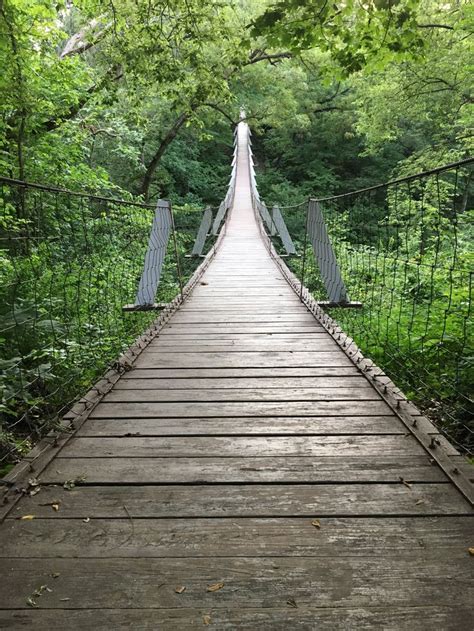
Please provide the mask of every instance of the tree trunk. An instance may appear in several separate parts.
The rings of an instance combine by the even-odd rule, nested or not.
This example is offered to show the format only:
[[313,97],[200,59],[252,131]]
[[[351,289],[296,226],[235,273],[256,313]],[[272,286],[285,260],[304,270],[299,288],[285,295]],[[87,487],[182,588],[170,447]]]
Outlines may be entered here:
[[162,158],[168,147],[177,135],[182,126],[190,118],[190,113],[182,113],[175,121],[161,141],[159,146],[152,159],[146,167],[146,172],[143,179],[141,190],[141,195],[142,193],[146,202],[149,198],[149,191],[153,177]]

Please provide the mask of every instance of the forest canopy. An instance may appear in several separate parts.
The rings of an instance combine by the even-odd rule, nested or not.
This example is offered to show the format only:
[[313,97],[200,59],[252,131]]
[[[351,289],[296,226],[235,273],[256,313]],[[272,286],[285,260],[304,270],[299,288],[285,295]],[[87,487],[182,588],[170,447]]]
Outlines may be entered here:
[[441,3],[430,0],[415,0],[326,3],[321,0],[283,0],[279,2],[176,0],[172,2],[133,0],[54,2],[47,0],[3,0],[0,11],[1,48],[0,170],[11,177],[58,184],[71,188],[118,189],[150,199],[169,195],[184,200],[218,200],[225,180],[230,131],[243,105],[253,128],[262,139],[267,181],[275,193],[327,193],[386,178],[406,161],[419,167],[433,166],[467,154],[471,148],[470,115],[472,104],[472,50],[473,6],[468,1]]

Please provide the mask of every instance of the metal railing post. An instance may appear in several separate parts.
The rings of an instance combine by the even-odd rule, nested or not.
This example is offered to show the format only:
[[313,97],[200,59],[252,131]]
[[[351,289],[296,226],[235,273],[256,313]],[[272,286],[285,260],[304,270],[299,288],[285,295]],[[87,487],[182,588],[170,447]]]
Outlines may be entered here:
[[307,243],[308,231],[309,209],[309,199],[306,208],[305,231],[304,237],[303,248],[303,253],[301,274],[300,297],[301,302],[303,298],[304,278],[305,274],[306,259]]
[[203,215],[198,231],[192,251],[191,256],[201,256],[205,243],[212,221],[212,209],[208,206],[204,211]]
[[284,246],[287,255],[296,255],[296,250],[282,215],[279,207],[275,205],[272,210],[272,220],[274,228],[272,236],[277,232]]
[[173,223],[169,201],[160,199],[157,204],[150,234],[147,251],[145,257],[143,270],[136,296],[135,305],[144,307],[153,305],[157,291],[160,279],[170,233]]
[[318,265],[323,282],[325,286],[329,301],[335,304],[343,304],[349,302],[346,288],[342,278],[340,269],[329,236],[319,202],[314,200],[310,200],[308,206],[308,217],[307,230],[309,234],[313,248],[314,255]]

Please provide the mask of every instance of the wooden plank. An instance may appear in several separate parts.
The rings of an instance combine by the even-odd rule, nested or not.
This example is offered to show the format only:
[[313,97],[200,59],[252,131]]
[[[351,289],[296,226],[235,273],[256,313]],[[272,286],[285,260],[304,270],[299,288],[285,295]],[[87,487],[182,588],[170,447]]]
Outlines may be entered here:
[[[134,518],[170,518],[183,519],[201,517],[207,518],[238,517],[316,517],[335,516],[339,517],[374,516],[463,514],[472,516],[472,509],[463,497],[450,485],[442,482],[446,480],[435,466],[430,469],[433,479],[431,484],[413,484],[409,488],[399,481],[392,484],[326,484],[320,485],[303,484],[254,485],[174,486],[77,486],[68,492],[61,487],[43,486],[41,492],[33,497],[25,496],[11,513],[12,519],[29,513],[52,520],[94,518],[124,518],[130,516]],[[59,501],[60,510],[56,512],[50,503]]]
[[272,437],[259,436],[199,437],[116,437],[96,439],[92,438],[72,438],[60,452],[57,459],[68,458],[95,458],[99,457],[128,458],[183,458],[236,457],[240,458],[302,456],[325,457],[367,456],[369,458],[374,455],[422,455],[426,453],[415,439],[406,435],[388,436],[369,436],[294,436]]
[[191,336],[208,335],[216,335],[223,334],[227,331],[235,335],[262,334],[272,335],[289,333],[290,334],[303,334],[307,336],[315,334],[325,334],[325,331],[320,326],[314,325],[310,322],[302,326],[288,324],[288,327],[283,324],[235,323],[231,324],[223,323],[197,323],[177,324],[173,319],[170,324],[160,331],[160,337],[176,336],[180,336],[184,334]]
[[221,631],[254,631],[258,628],[275,631],[327,629],[334,631],[346,631],[351,628],[360,631],[371,631],[377,629],[431,631],[436,628],[445,631],[456,631],[469,628],[472,621],[472,607],[458,605],[454,606],[431,604],[417,606],[351,607],[341,607],[337,603],[332,607],[314,605],[294,608],[285,603],[277,607],[253,608],[242,605],[236,608],[229,607],[225,609],[177,607],[169,608],[112,609],[108,607],[104,609],[34,609],[6,610],[0,611],[0,627],[5,628],[21,628],[48,631],[52,628],[65,629],[92,629],[100,631],[139,629],[145,631],[155,631],[159,629],[178,631],[185,629],[202,629],[206,618],[206,624]]
[[[435,559],[426,559],[423,552],[414,548],[412,557],[374,557],[274,558],[147,559],[57,559],[49,563],[41,559],[2,559],[0,566],[2,576],[8,576],[0,592],[0,608],[27,608],[26,599],[43,584],[52,585],[50,592],[45,591],[38,600],[38,608],[61,609],[65,607],[64,598],[68,598],[67,607],[72,609],[109,608],[146,608],[195,607],[216,610],[231,607],[284,607],[289,598],[294,598],[298,606],[313,606],[316,598],[319,606],[381,606],[416,606],[431,602],[444,606],[463,605],[474,600],[472,584],[472,561],[466,553],[465,558],[450,558],[449,551]],[[217,582],[224,582],[224,587],[216,593],[209,592],[206,587]],[[186,585],[186,592],[180,595],[174,592],[177,585]],[[61,575],[59,581],[50,578],[53,571]]]
[[222,402],[217,403],[191,403],[187,402],[177,403],[162,402],[158,403],[135,402],[127,403],[101,403],[91,412],[91,418],[166,418],[173,417],[178,418],[193,417],[252,416],[320,416],[326,414],[333,416],[347,416],[386,415],[392,412],[386,403],[382,401],[342,401],[334,402],[330,401],[306,402],[289,401],[284,403],[272,402]]
[[[175,461],[175,466],[171,469],[172,459],[144,458],[66,458],[54,461],[41,475],[42,483],[61,484],[66,480],[85,477],[88,484],[138,484],[225,483],[292,483],[297,482],[334,484],[339,483],[388,482],[401,484],[401,478],[410,482],[438,482],[446,479],[440,468],[431,464],[427,456],[379,455],[366,456],[324,457],[304,456],[260,458],[190,458],[187,464],[184,458]],[[232,496],[230,502],[237,514],[241,514],[237,505],[233,504],[235,498],[246,496],[246,503],[253,502],[252,497],[259,495],[253,485],[244,490],[244,486],[228,491]],[[206,516],[207,495],[214,497],[216,487],[195,487],[196,502]],[[188,495],[170,495],[173,499],[170,510],[175,510],[178,517],[184,509],[180,501],[192,501],[191,488]],[[265,491],[278,513],[278,498],[281,490],[273,487]],[[122,487],[122,492],[128,501],[129,493]],[[224,502],[224,495],[220,496],[219,502]]]
[[192,298],[236,298],[235,288],[237,288],[243,292],[242,297],[251,301],[254,297],[274,299],[276,297],[286,297],[290,296],[295,297],[294,292],[289,288],[287,284],[283,281],[279,283],[264,285],[261,284],[256,286],[245,282],[241,284],[233,283],[230,287],[224,285],[218,286],[214,283],[205,286],[199,285],[192,291]]
[[242,376],[231,378],[183,378],[178,380],[170,378],[148,378],[141,373],[141,377],[136,377],[134,370],[123,376],[115,385],[114,390],[132,390],[151,389],[155,390],[166,389],[195,389],[199,390],[214,389],[247,389],[260,390],[265,388],[282,390],[291,389],[338,389],[350,388],[352,392],[357,389],[373,389],[370,383],[363,377],[358,375],[342,377],[335,376],[313,377],[265,377],[255,378]]
[[306,352],[308,353],[333,350],[339,354],[340,349],[334,340],[320,335],[315,339],[307,339],[301,338],[297,341],[273,340],[260,341],[244,340],[231,341],[219,340],[198,340],[194,341],[186,340],[180,344],[176,344],[174,340],[168,341],[157,340],[150,343],[147,349],[147,354],[154,353],[170,352],[177,353],[206,353],[210,352],[221,353],[246,352]]
[[221,311],[208,312],[178,311],[173,317],[173,325],[184,324],[224,323],[228,327],[235,323],[253,323],[262,326],[265,324],[290,323],[296,326],[300,326],[303,324],[308,324],[312,326],[317,326],[314,321],[314,317],[306,312],[294,313],[289,312],[283,313],[272,313],[252,312],[247,310],[229,312]]
[[[381,400],[380,395],[372,388],[341,387],[337,388],[261,388],[251,387],[240,389],[236,387],[220,389],[216,388],[202,389],[172,388],[174,389],[134,388],[133,383],[131,388],[115,389],[105,396],[104,401],[108,403],[115,402],[179,402],[190,401],[201,402],[232,401],[337,401],[345,400],[354,401],[366,401]],[[135,380],[139,384],[143,384],[145,380]]]
[[136,359],[135,366],[142,368],[174,368],[178,367],[189,368],[198,368],[215,367],[219,368],[232,367],[302,367],[325,366],[352,366],[352,362],[342,351],[326,352],[325,351],[308,353],[295,351],[281,352],[259,351],[261,352],[235,352],[230,354],[226,352],[191,353],[182,354],[162,352],[158,354],[144,352]]
[[182,308],[197,305],[205,307],[209,305],[221,305],[226,306],[239,305],[250,306],[256,304],[266,306],[271,310],[282,305],[293,305],[306,311],[306,309],[294,292],[288,289],[287,291],[276,290],[265,295],[260,292],[255,292],[252,294],[239,295],[230,291],[228,295],[220,295],[211,291],[207,291],[205,295],[193,293],[192,300],[184,304]]
[[[326,415],[320,417],[316,416],[296,417],[207,417],[169,418],[109,418],[89,419],[78,431],[78,435],[89,436],[117,436],[134,435],[138,436],[195,435],[234,435],[238,434],[253,435],[353,435],[398,434],[409,435],[405,425],[395,416],[363,416],[359,417]],[[430,423],[422,418],[421,423]]]
[[[268,269],[262,270],[262,274],[253,277],[248,275],[239,276],[233,274],[231,269],[228,270],[229,273],[216,274],[208,275],[209,271],[202,277],[201,282],[197,284],[193,290],[192,297],[198,292],[202,295],[208,294],[231,293],[233,285],[243,289],[248,288],[250,293],[260,288],[267,294],[274,292],[274,296],[279,293],[295,296],[295,294],[283,277],[282,275],[279,278],[272,276]],[[241,297],[246,297],[242,293]],[[258,263],[259,267],[262,264]]]
[[213,345],[229,347],[243,345],[256,347],[263,346],[271,346],[272,351],[276,345],[284,345],[286,351],[290,345],[295,350],[299,350],[299,346],[306,348],[331,342],[330,348],[340,348],[330,336],[322,330],[311,329],[307,335],[299,333],[293,334],[274,332],[265,332],[261,334],[250,334],[246,332],[238,334],[231,332],[207,331],[203,334],[198,335],[191,330],[185,333],[170,335],[159,335],[150,343],[150,348],[168,346],[176,347],[200,345],[208,346]]
[[230,305],[225,302],[210,304],[208,300],[205,304],[199,305],[191,301],[180,308],[177,315],[181,316],[200,315],[198,316],[212,315],[226,315],[230,318],[244,314],[247,316],[253,316],[258,317],[262,320],[273,320],[276,314],[292,319],[306,316],[308,313],[307,309],[298,303],[291,305],[289,304],[275,305],[267,307],[257,304],[245,304],[245,303]]
[[327,333],[323,330],[314,329],[308,329],[307,335],[302,335],[299,333],[277,332],[266,332],[268,331],[254,333],[242,332],[222,332],[210,330],[199,332],[188,330],[184,332],[174,332],[172,336],[168,330],[165,334],[160,332],[155,339],[168,345],[194,343],[200,341],[212,340],[216,343],[223,339],[224,343],[228,342],[273,341],[278,342],[282,341],[286,343],[293,341],[300,341],[303,339],[307,339],[315,341],[319,338],[327,337]]
[[[248,316],[247,321],[242,321],[238,323],[230,321],[218,314],[218,319],[213,322],[181,322],[174,316],[163,328],[160,332],[160,334],[171,329],[175,329],[187,332],[191,332],[196,331],[200,328],[217,332],[224,332],[228,331],[235,332],[236,329],[240,329],[245,333],[257,329],[262,329],[269,332],[281,332],[286,331],[295,332],[302,328],[304,333],[312,329],[326,332],[322,325],[315,320],[312,316],[300,315],[296,318],[290,318],[289,321],[283,321],[281,317],[277,317],[270,315],[265,318],[259,318],[252,314],[247,314],[243,311],[242,316]],[[178,315],[183,318],[183,313]],[[303,317],[304,321],[300,322]]]
[[[309,518],[287,518],[147,519],[135,520],[132,537],[130,519],[125,515],[117,520],[94,519],[86,528],[82,519],[35,519],[31,523],[11,518],[0,527],[1,539],[0,558],[27,558],[31,556],[53,559],[60,557],[95,558],[242,557],[362,557],[409,558],[422,547],[425,556],[432,559],[448,553],[452,558],[463,559],[466,554],[465,545],[472,538],[473,517],[399,517],[389,522],[376,518],[320,518],[320,528],[316,530]],[[413,511],[413,499],[406,493],[391,495],[399,514]],[[390,513],[394,512],[394,506],[387,494],[381,494],[377,511],[383,507]],[[430,498],[431,510],[435,508],[432,501],[440,494],[434,493]]]
[[307,309],[296,297],[292,298],[288,298],[276,297],[272,299],[266,298],[257,298],[249,300],[241,299],[232,299],[225,297],[215,297],[214,299],[210,298],[194,298],[180,307],[180,313],[196,311],[206,311],[211,313],[215,310],[230,312],[237,312],[243,310],[248,313],[281,313],[285,312],[290,313],[308,313]]
[[[251,300],[253,296],[273,298],[281,296],[295,296],[294,292],[290,289],[287,283],[283,280],[265,283],[265,280],[251,283],[251,279],[233,279],[230,284],[224,280],[216,280],[205,280],[206,285],[201,284],[195,287],[192,293],[192,297],[198,297],[202,298],[209,297],[218,298],[227,296],[235,298],[237,296]],[[236,288],[239,292],[239,294],[234,293]]]
[[386,434],[406,434],[406,428],[396,416],[348,417],[325,417],[259,417],[193,418],[167,419],[159,418],[137,419],[89,419],[78,432],[78,436],[115,436],[134,435],[155,436],[178,435],[216,435],[253,434],[282,434],[286,435],[311,434],[332,435],[336,434],[355,435]]
[[162,378],[179,379],[200,378],[213,379],[221,377],[226,378],[236,378],[240,377],[260,379],[264,378],[301,377],[333,377],[360,376],[360,371],[353,365],[341,367],[328,366],[322,367],[273,367],[259,368],[251,367],[229,368],[216,368],[210,367],[198,369],[188,368],[139,368],[133,367],[126,375],[134,379],[143,378]]
[[266,277],[258,279],[254,279],[250,277],[241,278],[233,277],[230,283],[228,278],[224,277],[204,278],[203,280],[204,286],[201,282],[193,291],[192,296],[199,295],[202,297],[207,295],[220,296],[231,295],[235,297],[234,289],[237,289],[241,295],[251,297],[256,294],[272,297],[281,293],[286,293],[291,290],[288,284],[283,278],[279,279]]

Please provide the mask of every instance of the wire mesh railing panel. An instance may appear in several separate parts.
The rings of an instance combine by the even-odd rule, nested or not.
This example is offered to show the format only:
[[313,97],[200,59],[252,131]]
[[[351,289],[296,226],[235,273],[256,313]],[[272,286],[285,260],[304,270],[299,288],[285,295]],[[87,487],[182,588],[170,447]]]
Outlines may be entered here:
[[364,304],[360,312],[334,310],[332,314],[350,336],[354,337],[361,348],[392,377],[411,399],[415,400],[450,438],[473,452],[472,395],[474,388],[472,309],[473,254],[472,165],[450,167],[440,172],[323,203],[328,229],[351,299],[360,301]]
[[[458,447],[472,454],[473,448],[472,394],[474,390],[472,307],[473,295],[473,208],[472,159],[370,189],[318,201],[341,275],[352,304],[362,303],[361,309],[331,308],[331,315],[362,350],[391,377],[410,399],[414,401]],[[327,287],[321,276],[321,260],[325,250],[316,243],[316,258],[306,230],[308,204],[281,210],[291,235],[303,255],[290,261],[291,268],[320,303],[329,299]]]
[[[0,467],[25,453],[44,431],[54,427],[76,398],[85,391],[106,368],[156,317],[156,312],[123,314],[122,306],[134,302],[142,270],[155,208],[148,205],[60,191],[0,178],[0,341],[1,349],[0,372],[1,401],[0,414]],[[176,248],[168,244],[156,300],[165,303],[173,299],[200,262],[183,256],[191,249],[203,212],[173,209],[175,228]]]

